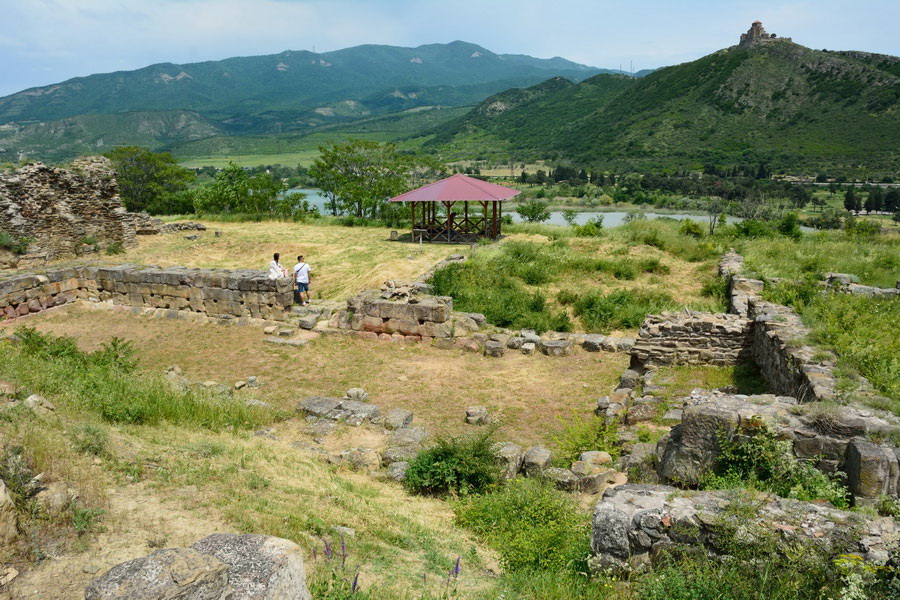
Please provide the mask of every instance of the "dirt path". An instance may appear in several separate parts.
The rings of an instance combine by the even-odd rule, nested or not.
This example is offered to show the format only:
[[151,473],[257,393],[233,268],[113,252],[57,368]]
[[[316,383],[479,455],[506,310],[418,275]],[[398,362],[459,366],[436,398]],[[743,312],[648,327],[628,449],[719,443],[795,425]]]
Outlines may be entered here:
[[21,572],[10,584],[8,589],[0,589],[0,599],[38,598],[42,600],[71,600],[83,598],[84,589],[90,581],[101,575],[116,564],[151,553],[156,549],[187,546],[212,533],[235,531],[225,521],[211,511],[202,514],[182,508],[178,496],[191,496],[196,490],[188,488],[178,489],[171,499],[164,499],[147,484],[142,482],[108,490],[109,506],[102,523],[104,530],[89,537],[87,549],[80,553],[49,558],[35,565],[15,567]]

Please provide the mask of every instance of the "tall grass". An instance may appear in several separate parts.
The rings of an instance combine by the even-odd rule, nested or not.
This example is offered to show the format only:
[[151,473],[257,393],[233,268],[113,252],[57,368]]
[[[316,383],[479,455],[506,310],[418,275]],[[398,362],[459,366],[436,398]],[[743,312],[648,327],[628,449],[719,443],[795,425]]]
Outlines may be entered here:
[[777,277],[800,279],[808,277],[819,280],[828,272],[855,273],[863,284],[885,287],[894,287],[900,275],[900,235],[890,234],[864,238],[848,236],[839,232],[820,232],[815,234],[805,235],[798,240],[780,237],[743,241],[736,243],[737,250],[745,256],[747,271],[765,278]]
[[176,390],[163,378],[135,372],[129,345],[114,341],[94,353],[85,353],[69,338],[59,338],[38,333],[32,329],[22,328],[17,333],[22,340],[17,344],[6,342],[0,343],[0,375],[23,386],[31,392],[49,396],[53,402],[96,413],[108,422],[149,425],[164,421],[174,424],[188,425],[217,430],[225,427],[252,428],[271,422],[274,416],[269,410],[227,398],[199,392]]
[[834,350],[839,356],[839,364],[852,368],[867,378],[877,390],[889,397],[894,403],[888,407],[900,416],[900,322],[900,298],[875,298],[845,294],[828,294],[815,297],[806,306],[801,306],[800,311],[805,322],[813,328],[812,341]]
[[604,294],[599,291],[593,291],[583,294],[574,301],[574,311],[589,330],[605,333],[615,329],[630,329],[640,326],[647,314],[652,314],[678,307],[671,296],[665,292],[639,289],[637,290],[619,290]]

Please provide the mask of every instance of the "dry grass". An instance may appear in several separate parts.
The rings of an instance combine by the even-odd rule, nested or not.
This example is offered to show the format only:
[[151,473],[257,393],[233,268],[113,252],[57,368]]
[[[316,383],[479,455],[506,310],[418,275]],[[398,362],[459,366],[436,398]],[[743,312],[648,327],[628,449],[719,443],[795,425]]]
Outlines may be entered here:
[[[77,412],[78,408],[62,402],[55,418],[28,422],[29,439],[51,439],[41,464],[77,488],[101,492],[95,501],[108,511],[102,523],[105,529],[83,538],[83,552],[65,552],[61,561],[21,566],[23,574],[14,594],[40,588],[47,598],[72,598],[92,577],[81,569],[91,564],[101,572],[116,563],[151,552],[156,545],[187,545],[215,531],[258,532],[296,540],[311,554],[323,535],[335,539],[335,526],[353,527],[357,535],[348,541],[353,563],[362,565],[361,581],[366,588],[379,590],[378,598],[399,597],[415,589],[424,572],[435,582],[462,555],[464,572],[460,598],[479,598],[492,584],[492,573],[498,570],[495,557],[455,525],[451,506],[435,499],[409,496],[400,486],[326,463],[314,455],[292,446],[294,441],[310,444],[303,419],[294,417],[275,425],[276,440],[245,433],[216,432],[173,426],[114,426]],[[582,353],[561,359],[513,354],[498,360],[425,346],[370,342],[339,336],[317,338],[302,350],[266,345],[257,328],[191,324],[96,310],[74,305],[36,315],[23,322],[45,332],[76,337],[83,348],[92,350],[113,336],[134,340],[143,370],[159,374],[167,364],[178,363],[190,379],[230,382],[256,374],[266,384],[251,394],[288,410],[311,394],[339,395],[352,386],[364,387],[383,410],[401,406],[414,410],[416,422],[437,434],[475,431],[463,423],[464,407],[483,403],[502,419],[499,436],[522,444],[545,443],[560,425],[554,417],[569,417],[574,409],[587,415],[596,397],[609,392],[626,361],[626,356]],[[76,453],[66,441],[69,428],[85,419],[110,433],[109,452],[100,462]],[[353,447],[383,448],[386,436],[377,429],[342,427],[324,446],[331,451]],[[79,574],[65,580],[59,575],[66,568]]]
[[282,408],[292,410],[303,399],[314,394],[339,396],[352,387],[362,387],[369,392],[371,400],[385,411],[398,407],[412,409],[417,423],[437,433],[459,433],[472,430],[463,423],[465,407],[482,404],[503,420],[499,435],[523,445],[547,441],[551,432],[559,427],[555,417],[568,417],[573,410],[589,414],[596,398],[610,392],[627,361],[626,355],[582,352],[564,359],[510,353],[500,360],[460,351],[440,350],[427,345],[366,341],[340,336],[318,338],[302,349],[275,346],[265,343],[262,331],[256,328],[190,324],[181,321],[159,320],[115,312],[97,311],[75,306],[30,317],[26,322],[42,331],[75,337],[85,349],[95,349],[114,336],[135,341],[143,368],[158,373],[171,363],[180,365],[190,380],[215,380],[229,384],[255,374],[267,384],[256,395]]
[[[390,228],[352,227],[269,221],[260,223],[234,223],[202,221],[209,229],[196,240],[184,239],[190,232],[151,236],[140,236],[138,246],[118,255],[103,257],[104,262],[134,263],[147,265],[266,270],[274,252],[280,252],[283,266],[290,269],[296,261],[296,256],[301,253],[313,268],[312,297],[343,299],[361,290],[380,286],[387,279],[408,280],[426,271],[437,262],[451,254],[467,254],[468,245],[416,244],[389,241]],[[222,237],[213,237],[214,230],[222,231]]]

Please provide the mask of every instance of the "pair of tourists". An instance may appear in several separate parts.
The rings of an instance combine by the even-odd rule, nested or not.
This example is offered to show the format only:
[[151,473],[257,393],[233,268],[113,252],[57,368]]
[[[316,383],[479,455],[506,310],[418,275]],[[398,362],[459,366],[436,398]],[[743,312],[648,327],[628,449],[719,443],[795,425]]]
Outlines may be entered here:
[[[311,268],[304,260],[303,255],[297,255],[297,263],[293,268],[293,278],[295,285],[295,301],[302,306],[310,304],[310,295],[309,291]],[[280,263],[280,253],[275,253],[272,261],[269,266],[269,278],[272,279],[289,276],[287,271]],[[304,301],[304,293],[306,296]]]

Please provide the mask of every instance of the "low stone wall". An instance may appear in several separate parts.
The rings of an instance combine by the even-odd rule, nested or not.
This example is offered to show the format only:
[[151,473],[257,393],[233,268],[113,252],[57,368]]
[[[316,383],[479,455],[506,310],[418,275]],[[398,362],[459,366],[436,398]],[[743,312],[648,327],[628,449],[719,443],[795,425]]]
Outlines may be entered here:
[[834,356],[830,353],[817,351],[813,347],[797,342],[809,334],[809,330],[791,308],[764,301],[760,296],[748,298],[748,313],[753,322],[753,355],[763,377],[773,392],[795,397],[802,402],[834,399],[836,383],[832,370]]
[[732,365],[752,358],[752,321],[738,315],[705,313],[686,311],[682,313],[663,313],[659,315],[649,315],[643,323],[631,353],[633,367],[644,368],[653,365],[682,364],[699,364]]
[[893,446],[872,443],[871,439],[888,439],[900,429],[897,424],[875,415],[871,410],[837,405],[822,410],[815,405],[798,405],[795,398],[770,394],[751,396],[728,394],[695,389],[685,400],[681,422],[657,442],[657,473],[662,480],[687,485],[697,485],[704,475],[712,470],[720,453],[720,440],[723,435],[730,439],[756,429],[759,420],[781,438],[791,441],[793,453],[798,459],[812,461],[815,467],[828,474],[843,473],[850,490],[859,501],[877,500],[880,496],[900,497],[900,449]]
[[293,300],[291,278],[269,280],[265,272],[177,268],[165,269],[132,265],[70,267],[54,270],[41,274],[19,275],[0,281],[0,309],[9,318],[18,317],[77,300],[106,303],[137,308],[149,308],[172,311],[187,311],[224,319],[251,318],[270,320],[284,320]]
[[[875,563],[884,563],[897,536],[896,526],[890,517],[874,518],[858,513],[838,510],[828,505],[780,498],[771,494],[752,496],[749,492],[729,491],[686,492],[670,486],[626,484],[607,491],[593,512],[591,548],[594,555],[590,562],[593,569],[624,571],[638,570],[655,560],[664,558],[668,551],[679,545],[699,546],[714,556],[726,553],[736,540],[751,545],[767,538],[795,551],[797,544],[805,544],[832,555],[853,554]],[[728,509],[738,505],[742,511],[739,519]]]
[[[381,291],[369,290],[348,299],[346,310],[338,311],[331,317],[330,325],[339,329],[344,329],[375,334],[398,334],[423,338],[451,338],[455,327],[465,325],[456,320],[451,321],[452,305],[452,298],[426,295],[417,295],[400,299],[382,297]],[[477,330],[479,326],[473,321],[466,329]]]

